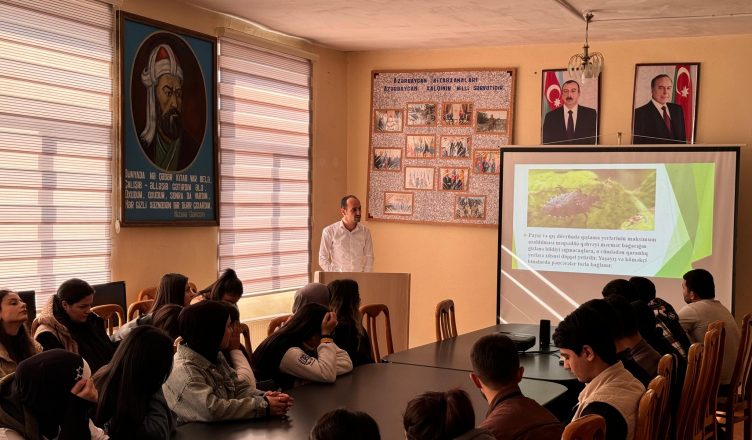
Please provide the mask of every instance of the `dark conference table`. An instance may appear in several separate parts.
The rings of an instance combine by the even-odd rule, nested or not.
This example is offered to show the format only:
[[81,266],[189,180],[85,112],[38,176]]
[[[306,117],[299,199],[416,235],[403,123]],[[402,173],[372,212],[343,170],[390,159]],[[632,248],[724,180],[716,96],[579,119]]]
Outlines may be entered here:
[[536,345],[520,355],[520,364],[524,369],[523,378],[561,382],[574,381],[575,377],[559,363],[558,350],[552,345],[549,349],[550,353],[539,353],[540,349],[538,340],[539,328],[538,324],[500,324],[494,326],[468,333],[437,343],[431,343],[395,353],[386,357],[387,362],[393,363],[467,371],[472,371],[470,356],[472,345],[482,336],[502,331],[516,333],[530,334],[536,336]]
[[[367,412],[377,421],[383,439],[403,439],[402,414],[408,401],[424,391],[443,391],[458,387],[468,392],[473,403],[477,424],[484,420],[487,404],[480,392],[472,384],[467,371],[427,367],[394,363],[382,363],[359,366],[351,373],[338,378],[334,384],[313,383],[290,390],[289,394],[295,398],[295,403],[287,417],[234,422],[211,423],[190,423],[179,427],[174,440],[215,438],[229,440],[252,439],[307,439],[310,431],[319,417],[330,410],[342,407]],[[545,405],[566,392],[565,386],[551,382],[523,379],[520,386],[525,395]]]

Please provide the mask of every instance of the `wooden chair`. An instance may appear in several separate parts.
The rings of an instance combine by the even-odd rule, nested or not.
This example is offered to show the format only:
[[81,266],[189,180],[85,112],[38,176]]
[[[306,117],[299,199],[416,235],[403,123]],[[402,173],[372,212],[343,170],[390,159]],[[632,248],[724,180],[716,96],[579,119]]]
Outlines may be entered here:
[[272,319],[269,324],[267,334],[268,336],[271,335],[281,327],[292,315],[291,313],[286,315],[282,315]]
[[590,414],[570,422],[565,428],[561,438],[563,440],[605,440],[606,426],[605,420],[601,415]]
[[451,299],[441,301],[437,304],[435,313],[436,331],[436,341],[439,342],[447,339],[456,337],[457,333],[454,304]]
[[252,355],[252,350],[250,332],[249,326],[246,324],[241,322],[239,325],[244,344],[248,355]]
[[725,395],[719,394],[716,414],[721,430],[722,437],[726,440],[734,440],[734,424],[743,421],[744,439],[752,439],[752,338],[751,334],[752,318],[752,313],[745,315],[742,322],[740,344],[730,384]]
[[394,353],[389,312],[388,306],[382,304],[363,305],[360,309],[363,319],[367,322],[363,326],[369,334],[372,348],[372,358],[378,362],[382,359],[378,343],[377,322],[377,316],[383,312],[385,320],[385,332],[387,348],[387,355]]
[[148,300],[137,301],[129,305],[127,313],[127,317],[128,321],[130,321],[146,314],[151,310],[154,300],[150,299],[146,299]]
[[659,431],[664,415],[664,411],[668,411],[668,389],[666,377],[660,376],[656,376],[650,383],[645,393],[639,402],[636,432],[635,438],[642,440],[657,440],[662,433]]
[[141,301],[149,299],[155,299],[156,295],[156,292],[157,288],[155,287],[148,287],[143,289],[138,293],[137,297],[137,301]]
[[700,415],[690,415],[690,409],[695,398],[697,381],[698,381],[703,355],[703,344],[698,342],[691,345],[688,354],[687,367],[681,394],[681,398],[677,410],[675,417],[676,422],[675,427],[676,440],[686,440],[685,432],[691,432],[690,426],[696,422]]
[[[704,343],[705,347],[705,353],[703,365],[701,372],[700,382],[703,387],[703,393],[699,396],[701,408],[700,416],[701,416],[699,431],[695,438],[704,439],[716,439],[717,435],[717,421],[715,416],[717,405],[717,397],[719,386],[725,348],[725,324],[721,321],[715,321],[708,326],[708,332],[706,332]],[[709,347],[712,350],[709,355],[708,351]]]
[[[125,323],[124,318],[124,313],[122,307],[116,304],[105,304],[92,307],[91,311],[95,313],[105,321],[105,325],[108,335],[113,335],[115,327],[119,327]],[[115,326],[115,317],[117,317],[118,322]]]
[[669,436],[672,419],[673,401],[673,395],[676,390],[675,386],[676,370],[675,372],[676,365],[674,355],[670,354],[666,354],[661,357],[657,371],[657,376],[661,376],[665,379],[666,385],[665,400],[664,407],[661,413],[660,423],[658,424],[656,434],[658,440],[667,440]]

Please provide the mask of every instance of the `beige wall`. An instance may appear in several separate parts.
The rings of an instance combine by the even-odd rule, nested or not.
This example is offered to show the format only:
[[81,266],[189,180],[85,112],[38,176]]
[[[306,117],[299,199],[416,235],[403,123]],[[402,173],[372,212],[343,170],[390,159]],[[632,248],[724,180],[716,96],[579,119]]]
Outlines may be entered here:
[[[458,331],[462,333],[494,324],[496,303],[497,230],[493,228],[482,228],[402,224],[372,221],[367,223],[373,234],[376,255],[375,270],[386,272],[408,272],[412,273],[410,339],[411,345],[428,342],[434,339],[433,316],[435,304],[443,298],[454,298],[457,310]],[[752,35],[731,37],[690,38],[599,43],[592,43],[593,48],[605,54],[606,66],[602,79],[601,100],[601,132],[604,144],[617,144],[617,133],[622,131],[625,144],[629,142],[631,131],[631,107],[635,64],[657,62],[701,62],[697,139],[699,143],[752,144],[752,108],[743,97],[743,87],[752,68],[749,49],[752,45]],[[347,190],[365,198],[367,183],[370,101],[370,72],[375,69],[424,69],[441,68],[516,67],[518,72],[515,109],[514,144],[535,145],[540,142],[540,69],[564,67],[570,54],[580,50],[577,44],[435,50],[384,51],[352,53],[348,55],[348,163]],[[752,205],[742,202],[752,196],[752,160],[746,150],[742,155],[737,242],[737,274],[749,270],[752,250],[743,244],[751,242]],[[743,279],[737,275],[736,317],[752,310],[752,298],[745,294]]]
[[[313,150],[312,178],[315,183],[312,190],[312,216],[314,235],[312,245],[317,250],[321,229],[332,220],[331,206],[337,206],[340,195],[346,191],[346,134],[344,126],[346,117],[346,59],[344,53],[307,44],[266,32],[254,26],[179,2],[168,0],[125,0],[122,7],[124,11],[216,36],[216,28],[228,27],[290,47],[294,50],[303,50],[319,56],[313,65]],[[174,272],[186,274],[200,287],[206,286],[216,278],[218,269],[217,254],[218,227],[131,227],[112,234],[112,280],[126,280],[129,302],[133,301],[140,288],[156,285],[163,273]]]

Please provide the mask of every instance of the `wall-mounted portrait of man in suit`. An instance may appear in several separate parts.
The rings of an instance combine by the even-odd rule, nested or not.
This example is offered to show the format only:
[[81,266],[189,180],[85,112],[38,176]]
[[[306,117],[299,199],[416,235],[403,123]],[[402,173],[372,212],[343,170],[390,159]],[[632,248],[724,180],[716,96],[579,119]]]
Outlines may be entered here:
[[590,145],[598,143],[599,78],[584,81],[579,78],[572,78],[565,69],[542,70],[542,110],[541,114],[542,128],[541,144],[554,145]]
[[699,63],[683,63],[681,64],[645,64],[636,66],[633,111],[633,144],[675,144],[694,143],[694,130],[698,89]]

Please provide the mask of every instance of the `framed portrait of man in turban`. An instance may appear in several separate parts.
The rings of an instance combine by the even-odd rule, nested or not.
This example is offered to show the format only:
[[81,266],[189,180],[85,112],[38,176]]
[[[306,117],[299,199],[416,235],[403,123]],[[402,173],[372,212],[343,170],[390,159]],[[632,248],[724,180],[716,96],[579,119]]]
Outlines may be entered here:
[[121,188],[122,210],[121,223],[125,226],[141,226],[175,224],[218,225],[218,209],[216,101],[216,38],[122,12],[119,15],[119,32],[121,100]]

